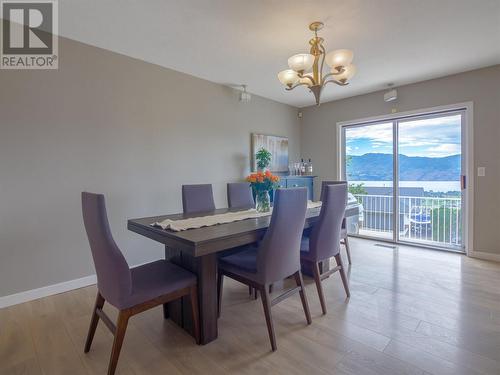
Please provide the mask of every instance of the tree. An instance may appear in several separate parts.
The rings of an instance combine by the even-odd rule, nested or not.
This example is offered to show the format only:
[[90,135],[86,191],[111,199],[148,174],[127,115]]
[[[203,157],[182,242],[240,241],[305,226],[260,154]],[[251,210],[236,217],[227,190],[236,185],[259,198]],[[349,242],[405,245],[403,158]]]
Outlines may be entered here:
[[351,194],[356,195],[366,195],[367,193],[366,189],[364,188],[364,184],[362,183],[357,184],[353,183],[352,182],[349,186],[348,190]]

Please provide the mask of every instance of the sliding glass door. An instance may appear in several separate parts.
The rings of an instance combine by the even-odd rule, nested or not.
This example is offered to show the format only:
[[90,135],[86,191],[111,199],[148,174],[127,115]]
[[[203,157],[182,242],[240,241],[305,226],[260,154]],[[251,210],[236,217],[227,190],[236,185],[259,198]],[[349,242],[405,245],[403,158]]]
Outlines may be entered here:
[[360,216],[358,226],[348,225],[349,233],[387,239],[393,239],[395,226],[393,214],[394,202],[394,163],[393,122],[388,122],[365,125],[350,126],[344,129],[345,148],[345,179],[349,181],[349,191],[364,210]]
[[362,211],[358,226],[349,225],[350,234],[399,242],[414,243],[427,246],[463,251],[464,206],[463,190],[465,186],[464,173],[463,133],[464,129],[464,111],[459,110],[401,118],[395,118],[389,121],[347,125],[342,128],[343,154],[342,174],[349,183],[349,191],[358,202]]

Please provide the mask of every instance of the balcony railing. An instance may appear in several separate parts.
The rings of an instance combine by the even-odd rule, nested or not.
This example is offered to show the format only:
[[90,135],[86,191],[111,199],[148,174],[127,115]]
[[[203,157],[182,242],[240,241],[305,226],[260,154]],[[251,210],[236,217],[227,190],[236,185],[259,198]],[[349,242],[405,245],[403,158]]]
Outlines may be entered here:
[[[462,220],[461,203],[461,198],[444,198],[401,196],[399,200],[399,219],[400,227],[399,240],[428,242],[442,246],[461,247]],[[393,197],[382,195],[366,195],[356,194],[355,196],[363,206],[363,219],[360,225],[360,233],[370,235],[387,236],[393,229]]]

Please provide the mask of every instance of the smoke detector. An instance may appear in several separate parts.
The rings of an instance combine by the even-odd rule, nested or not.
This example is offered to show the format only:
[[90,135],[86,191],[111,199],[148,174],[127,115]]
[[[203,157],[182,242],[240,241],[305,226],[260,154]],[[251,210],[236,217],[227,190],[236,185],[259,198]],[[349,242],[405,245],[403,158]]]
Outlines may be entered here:
[[251,94],[246,91],[246,89],[247,85],[241,85],[241,86],[243,90],[240,94],[240,102],[249,102],[251,99]]

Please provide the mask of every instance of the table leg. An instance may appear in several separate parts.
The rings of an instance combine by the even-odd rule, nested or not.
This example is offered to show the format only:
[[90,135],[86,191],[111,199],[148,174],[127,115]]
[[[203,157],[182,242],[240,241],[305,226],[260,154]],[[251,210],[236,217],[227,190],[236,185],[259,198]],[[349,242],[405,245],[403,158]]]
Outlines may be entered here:
[[[215,253],[199,257],[195,257],[166,247],[165,253],[167,259],[185,268],[194,273],[198,276],[198,292],[200,316],[201,344],[206,344],[216,339],[218,330],[217,325],[217,257]],[[167,307],[168,315],[171,319],[193,335],[191,308],[189,297],[185,297],[180,300],[169,303]]]

